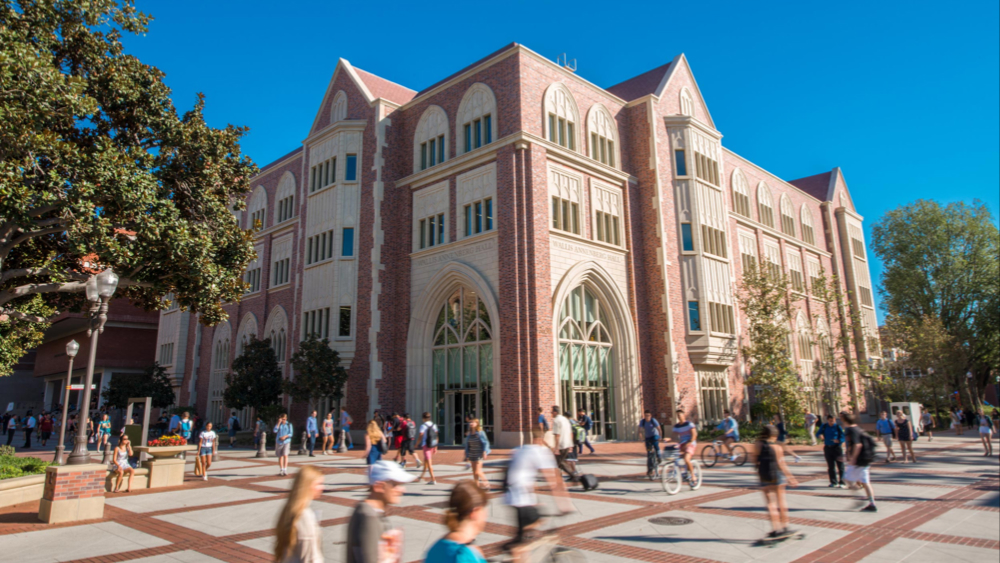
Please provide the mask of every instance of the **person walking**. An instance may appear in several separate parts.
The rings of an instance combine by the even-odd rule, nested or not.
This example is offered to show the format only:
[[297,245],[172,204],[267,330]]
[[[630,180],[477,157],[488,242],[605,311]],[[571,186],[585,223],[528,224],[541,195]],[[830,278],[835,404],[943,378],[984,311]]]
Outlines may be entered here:
[[584,441],[580,444],[578,444],[578,454],[582,455],[584,446],[590,449],[590,454],[594,454],[595,450],[591,443],[589,437],[594,425],[592,418],[588,415],[584,409],[580,408],[578,411],[577,423],[584,428]]
[[6,445],[9,446],[11,445],[14,439],[19,423],[19,418],[15,413],[8,418],[6,429],[8,438],[7,439]]
[[912,423],[902,411],[897,411],[897,417],[895,423],[897,434],[897,440],[899,441],[901,454],[905,464],[908,450],[912,463],[916,463],[917,461],[912,445],[916,432]]
[[312,501],[320,498],[324,491],[323,474],[313,466],[304,466],[295,477],[289,497],[282,510],[276,528],[276,538],[274,550],[275,561],[279,563],[325,563],[322,551],[322,533],[316,513],[309,507]]
[[416,479],[419,481],[423,478],[425,471],[429,472],[430,480],[426,482],[429,485],[435,485],[436,483],[433,466],[433,456],[436,454],[439,441],[439,433],[437,425],[431,420],[431,416],[429,412],[422,413],[422,423],[419,433],[419,437],[423,460],[423,466],[420,476]]
[[813,446],[817,445],[815,430],[818,419],[818,417],[807,408],[805,411],[804,420],[807,432]]
[[406,454],[414,455],[414,457],[418,469],[422,466],[414,453],[414,447],[418,434],[416,425],[410,418],[408,413],[403,413],[400,420],[401,431],[403,436],[401,441],[399,450],[397,451],[396,460],[401,467],[405,468],[406,464]]
[[171,417],[168,426],[167,432],[172,435],[176,434],[179,435],[180,431],[180,423],[181,417],[175,412]]
[[466,435],[464,444],[465,456],[468,461],[474,481],[485,490],[490,490],[490,484],[483,471],[483,463],[491,452],[490,444],[485,432],[481,429],[480,419],[472,419],[469,424],[470,432]]
[[[24,422],[24,429],[25,443],[23,447],[26,449],[31,449],[31,436],[37,425],[37,421],[30,409],[26,414],[26,418]],[[110,429],[109,434],[110,436]]]
[[472,481],[460,481],[450,494],[445,522],[449,532],[434,544],[424,557],[425,563],[487,563],[480,547],[472,545],[476,538],[485,528],[488,516],[487,508],[489,500],[489,496]]
[[235,447],[234,443],[235,441],[236,433],[241,430],[239,417],[237,415],[236,410],[233,410],[227,424],[227,432],[229,440],[229,446],[231,450]]
[[[895,461],[896,457],[893,451],[892,440],[896,436],[897,428],[894,422],[888,418],[887,412],[881,411],[879,420],[876,423],[876,437],[882,441],[886,448],[886,464]],[[902,450],[901,444],[901,452],[903,455],[905,464],[905,450]]]
[[544,413],[544,409],[542,407],[538,407],[537,411],[536,424],[539,429],[544,433],[550,432],[550,425]]
[[551,413],[553,418],[552,423],[552,432],[555,439],[555,444],[553,451],[557,460],[557,464],[560,469],[567,474],[571,481],[577,480],[577,473],[573,453],[575,449],[573,438],[573,431],[572,426],[567,418],[562,414],[559,406],[552,406]]
[[933,435],[932,431],[936,424],[935,417],[925,410],[921,416],[921,423],[923,431],[929,442],[933,442]]
[[845,437],[844,429],[832,415],[827,415],[825,423],[815,432],[817,437],[823,436],[824,444],[824,457],[827,464],[829,481],[829,488],[845,488],[844,477],[844,459],[843,444]]
[[756,467],[772,526],[772,532],[768,535],[768,539],[778,539],[792,536],[795,532],[789,528],[788,510],[785,492],[786,485],[795,487],[798,483],[784,461],[784,451],[781,445],[777,443],[778,430],[774,425],[768,425],[763,428],[756,445]]
[[323,455],[331,455],[335,451],[334,436],[334,425],[333,414],[332,411],[327,413],[322,425],[322,435],[323,439],[322,446],[322,451]]
[[348,450],[353,449],[353,442],[350,433],[350,426],[353,421],[347,411],[347,407],[341,407],[340,422],[343,443],[346,446]]
[[124,476],[128,474],[128,481],[125,493],[130,493],[132,481],[134,474],[134,469],[129,462],[129,458],[134,456],[130,441],[127,435],[123,434],[120,439],[113,453],[113,460],[115,468],[116,483],[113,492],[117,494],[120,490]]
[[313,410],[306,421],[306,430],[308,441],[308,457],[315,457],[314,452],[316,440],[319,435],[319,430],[317,418],[317,411]]
[[291,442],[294,430],[292,425],[287,419],[287,414],[283,414],[279,417],[277,425],[274,427],[275,441],[275,454],[278,459],[279,465],[279,476],[287,476],[288,457],[290,452]]
[[366,427],[364,458],[368,466],[372,466],[383,458],[382,457],[388,450],[386,438],[377,421],[371,420]]
[[397,464],[382,460],[371,466],[369,473],[369,496],[357,504],[348,523],[346,542],[346,563],[375,563],[400,560],[403,550],[401,531],[392,529],[384,513],[388,507],[398,503],[405,490],[405,484],[414,481],[415,477],[405,471]]
[[977,414],[978,426],[979,434],[984,447],[984,456],[988,457],[993,455],[993,452],[991,439],[994,431],[993,422],[990,417],[986,415],[982,409],[980,409]]
[[952,410],[950,414],[951,418],[951,428],[956,431],[956,436],[961,436],[963,432],[962,425],[961,410],[957,407]]
[[659,447],[659,443],[661,439],[661,425],[652,415],[651,410],[645,410],[643,417],[638,426],[644,438],[647,455],[647,477],[652,479],[658,470],[658,466],[661,459]]
[[201,466],[203,480],[207,481],[207,473],[213,459],[213,455],[217,454],[217,445],[218,439],[217,435],[213,430],[213,424],[209,422],[205,425],[205,429],[199,434],[199,459]]
[[867,505],[861,510],[867,512],[877,512],[874,492],[870,482],[869,466],[875,458],[875,440],[857,426],[857,415],[849,412],[842,412],[840,416],[844,429],[845,436],[847,465],[844,478],[851,490],[863,489],[868,497]]
[[259,449],[260,445],[261,435],[265,432],[266,426],[265,422],[263,420],[262,415],[258,414],[255,421],[253,429],[254,445],[254,449]]
[[45,448],[52,433],[54,424],[52,416],[48,413],[44,413],[39,424],[40,438],[41,446]]
[[785,421],[781,415],[775,415],[772,420],[772,423],[776,428],[778,432],[777,443],[783,446],[783,450],[792,454],[795,463],[799,463],[801,459],[792,449],[790,445],[787,444],[789,434],[787,431]]
[[182,437],[189,443],[191,439],[193,430],[193,422],[190,416],[189,412],[183,412],[177,427],[178,434]]

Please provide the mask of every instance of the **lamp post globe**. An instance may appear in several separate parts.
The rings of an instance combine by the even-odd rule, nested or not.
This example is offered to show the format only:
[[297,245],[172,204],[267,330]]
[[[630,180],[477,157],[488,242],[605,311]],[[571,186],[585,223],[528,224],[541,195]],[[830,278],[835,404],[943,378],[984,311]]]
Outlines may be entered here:
[[79,350],[80,346],[74,339],[67,343],[65,348],[66,354],[69,359],[69,365],[66,378],[59,431],[59,438],[53,461],[57,464],[61,465],[63,461],[63,456],[65,445],[65,440],[70,389],[74,359]]
[[119,280],[118,275],[114,273],[112,269],[108,268],[96,276],[96,283],[99,296],[103,299],[110,299],[116,291]]

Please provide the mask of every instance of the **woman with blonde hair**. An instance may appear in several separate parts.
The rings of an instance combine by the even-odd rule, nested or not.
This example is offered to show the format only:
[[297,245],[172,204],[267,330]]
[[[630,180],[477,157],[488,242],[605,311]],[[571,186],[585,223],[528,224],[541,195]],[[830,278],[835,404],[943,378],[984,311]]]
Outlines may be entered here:
[[325,563],[321,548],[322,532],[316,515],[309,507],[311,501],[320,497],[324,491],[323,474],[314,466],[303,466],[295,478],[290,495],[280,515],[276,528],[275,561],[279,563]]
[[482,470],[483,466],[483,462],[491,452],[489,441],[485,433],[481,428],[480,420],[474,418],[469,421],[469,431],[465,439],[465,456],[471,467],[473,478],[482,488],[489,491],[490,485]]
[[376,420],[370,420],[366,428],[365,441],[365,457],[367,465],[370,466],[379,461],[387,451],[387,446],[385,436],[379,424]]
[[425,563],[485,563],[485,559],[479,546],[470,545],[485,528],[487,516],[488,495],[471,480],[459,482],[450,494],[449,508],[446,514],[446,524],[450,532],[435,543],[428,552],[425,558]]

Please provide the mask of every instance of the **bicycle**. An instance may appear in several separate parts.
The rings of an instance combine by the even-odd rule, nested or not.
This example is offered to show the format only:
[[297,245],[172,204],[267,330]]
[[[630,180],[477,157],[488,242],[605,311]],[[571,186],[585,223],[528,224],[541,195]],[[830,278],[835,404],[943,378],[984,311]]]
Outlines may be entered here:
[[[676,447],[669,446],[663,450],[670,453],[660,462],[658,468],[662,487],[667,494],[672,495],[679,493],[683,483],[688,478],[682,457],[678,455],[678,451]],[[700,462],[696,459],[692,459],[691,463],[694,476],[691,484],[692,490],[698,490],[702,484],[702,472]]]
[[[587,563],[587,559],[581,551],[559,545],[560,538],[557,533],[558,527],[553,524],[556,518],[564,514],[558,512],[547,515],[553,523],[552,527],[546,530],[537,537],[526,543],[523,547],[529,551],[525,559],[529,563]],[[500,555],[486,559],[488,563],[513,563],[513,557],[509,549],[509,544],[505,544]]]
[[742,445],[736,444],[732,445],[732,455],[724,454],[724,444],[722,440],[715,440],[711,444],[706,446],[702,451],[702,463],[709,468],[713,467],[718,461],[721,458],[730,460],[735,466],[743,466],[746,462],[748,458],[747,451]]

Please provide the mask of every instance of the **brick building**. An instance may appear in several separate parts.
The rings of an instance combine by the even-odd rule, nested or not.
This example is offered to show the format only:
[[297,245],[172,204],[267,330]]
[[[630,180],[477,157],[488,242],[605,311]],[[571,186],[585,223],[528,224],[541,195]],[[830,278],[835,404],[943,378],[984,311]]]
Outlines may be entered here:
[[[499,444],[520,444],[537,407],[585,408],[594,414],[599,438],[630,439],[645,407],[665,419],[680,406],[702,422],[717,420],[726,406],[745,416],[749,406],[738,350],[742,323],[733,292],[746,260],[767,262],[797,278],[794,355],[819,411],[846,405],[847,386],[819,391],[820,342],[832,342],[841,317],[810,295],[810,280],[822,271],[842,276],[851,306],[874,332],[876,326],[861,222],[839,169],[786,182],[724,147],[685,57],[605,89],[522,46],[513,43],[418,93],[340,61],[301,147],[262,168],[239,222],[248,229],[258,220],[257,259],[245,273],[250,290],[241,302],[227,305],[230,322],[203,328],[189,312],[177,310],[161,312],[158,350],[171,350],[170,366],[179,384],[179,399],[220,422],[229,416],[221,401],[225,372],[249,334],[271,339],[286,377],[295,344],[311,331],[328,338],[351,368],[345,403],[355,420],[364,420],[375,411],[434,412],[447,444],[461,438],[463,413],[476,413]],[[855,361],[868,359],[864,349],[849,352]]]

